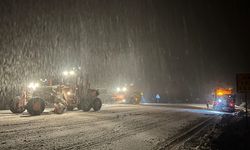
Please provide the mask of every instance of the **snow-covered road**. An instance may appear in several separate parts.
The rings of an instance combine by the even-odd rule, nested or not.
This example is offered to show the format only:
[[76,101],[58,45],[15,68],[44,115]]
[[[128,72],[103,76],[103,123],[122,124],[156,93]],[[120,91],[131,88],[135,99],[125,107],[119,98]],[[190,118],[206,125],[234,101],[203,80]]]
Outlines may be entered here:
[[163,143],[174,136],[211,117],[218,117],[220,114],[204,109],[203,106],[195,105],[188,105],[184,104],[180,105],[137,105],[116,104],[112,105],[103,105],[101,112],[84,112],[76,110],[59,115],[52,113],[48,110],[40,116],[29,116],[26,112],[18,115],[13,114],[9,111],[0,111],[0,150],[9,149],[119,149],[140,149],[144,150],[149,149],[158,149],[159,143]]

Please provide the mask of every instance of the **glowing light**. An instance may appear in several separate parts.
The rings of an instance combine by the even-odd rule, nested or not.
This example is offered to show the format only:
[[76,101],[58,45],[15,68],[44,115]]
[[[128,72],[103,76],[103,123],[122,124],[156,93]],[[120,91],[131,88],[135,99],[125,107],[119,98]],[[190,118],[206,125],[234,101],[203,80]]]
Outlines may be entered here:
[[36,88],[40,86],[39,83],[35,83],[31,82],[28,86],[28,88],[35,90]]
[[41,77],[40,81],[42,82],[46,82],[48,80],[46,79],[42,79]]
[[116,92],[120,92],[121,90],[121,88],[119,86],[116,90],[118,91]]
[[35,83],[35,87],[38,87],[40,85],[37,83]]
[[224,95],[228,95],[233,93],[232,88],[226,88],[228,89],[224,88],[219,88],[217,89],[216,90],[216,95],[220,96]]
[[68,76],[69,74],[69,72],[68,71],[64,71],[63,74],[64,76]]
[[65,76],[71,76],[75,75],[75,71],[71,70],[72,71],[64,71],[63,74]]
[[67,92],[67,95],[71,95],[71,92]]
[[224,94],[222,92],[218,92],[218,93],[216,94],[220,96]]
[[74,71],[70,71],[69,74],[71,75],[75,75],[75,72]]
[[127,91],[127,88],[125,87],[124,86],[122,90],[123,92]]

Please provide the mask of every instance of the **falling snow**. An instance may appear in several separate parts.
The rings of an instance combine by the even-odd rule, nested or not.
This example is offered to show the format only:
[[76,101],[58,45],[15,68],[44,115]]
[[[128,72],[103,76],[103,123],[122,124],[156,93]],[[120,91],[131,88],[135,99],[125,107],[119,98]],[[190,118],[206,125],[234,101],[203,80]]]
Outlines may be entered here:
[[[234,77],[233,73],[243,71],[250,66],[244,60],[250,56],[244,52],[240,54],[235,49],[247,50],[244,36],[249,32],[247,21],[242,27],[245,9],[238,3],[230,3],[226,6],[222,3],[216,1],[206,2],[172,1],[166,2],[162,0],[157,1],[149,0],[122,1],[114,0],[77,0],[73,1],[59,0],[28,0],[24,2],[20,0],[1,0],[0,5],[0,83],[0,105],[3,106],[10,97],[17,94],[19,89],[27,82],[41,78],[57,78],[64,69],[81,66],[82,71],[90,75],[91,85],[94,87],[110,89],[120,84],[134,83],[142,89],[149,98],[151,94],[158,93],[166,99],[195,99],[201,97],[218,81],[223,80],[231,82]],[[232,62],[236,56],[239,60],[236,64]],[[238,7],[242,7],[241,12],[236,12]],[[223,13],[220,7],[224,7]]]

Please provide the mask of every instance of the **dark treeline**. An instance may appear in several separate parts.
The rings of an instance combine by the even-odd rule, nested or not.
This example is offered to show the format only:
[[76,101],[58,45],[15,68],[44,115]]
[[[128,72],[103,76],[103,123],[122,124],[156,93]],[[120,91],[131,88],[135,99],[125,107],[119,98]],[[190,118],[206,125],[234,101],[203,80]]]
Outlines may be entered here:
[[245,72],[249,68],[247,48],[249,31],[249,18],[245,1],[229,1],[225,3],[214,0],[207,1],[171,0],[167,1],[163,0],[0,0],[0,95],[1,107],[19,88],[32,79],[58,76],[64,69],[76,66],[81,66],[82,70],[88,73],[93,87],[97,87],[110,89],[125,83],[133,83],[142,89],[148,98],[153,94],[160,93],[166,99],[190,99],[203,98],[208,91],[219,82],[234,83],[234,76],[236,72]]

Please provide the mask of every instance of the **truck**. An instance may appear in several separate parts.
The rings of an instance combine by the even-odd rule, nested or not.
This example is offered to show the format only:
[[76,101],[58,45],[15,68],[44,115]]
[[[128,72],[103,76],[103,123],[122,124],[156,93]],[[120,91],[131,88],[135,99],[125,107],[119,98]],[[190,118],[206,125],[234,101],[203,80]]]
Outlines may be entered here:
[[13,98],[10,102],[9,108],[11,112],[16,113],[22,113],[27,109],[28,113],[32,115],[40,115],[44,110],[46,106],[52,105],[54,108],[53,112],[60,114],[66,111],[66,110],[71,111],[75,108],[78,108],[78,110],[89,111],[92,107],[94,111],[98,111],[101,109],[102,103],[101,99],[97,97],[99,96],[99,91],[95,89],[91,89],[88,79],[83,77],[82,73],[76,70],[67,71],[63,72],[63,76],[60,82],[53,82],[52,80],[42,79],[38,82],[32,82],[23,88],[21,94]]
[[219,111],[234,112],[235,110],[235,94],[233,93],[233,89],[231,88],[223,88],[219,87],[221,88],[216,88],[214,92],[213,105],[213,110]]
[[113,92],[112,97],[112,98],[115,102],[116,103],[120,103],[135,104],[139,104],[141,101],[141,96],[142,96],[140,91],[136,89],[134,85],[132,84],[131,84],[128,86],[126,85],[122,87],[117,87],[115,91]]

